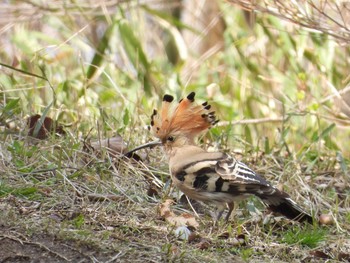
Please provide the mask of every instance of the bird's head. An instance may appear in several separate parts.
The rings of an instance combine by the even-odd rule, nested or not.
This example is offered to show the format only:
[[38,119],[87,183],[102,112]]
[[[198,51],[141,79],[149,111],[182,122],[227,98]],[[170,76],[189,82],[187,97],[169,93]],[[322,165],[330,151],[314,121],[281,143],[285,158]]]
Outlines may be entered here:
[[170,95],[164,95],[160,111],[154,109],[151,119],[150,129],[154,136],[158,138],[165,147],[166,150],[170,150],[175,147],[180,147],[186,145],[194,145],[194,140],[199,134],[208,129],[218,122],[216,119],[215,112],[210,110],[211,106],[206,102],[199,105],[195,103],[195,93],[191,92],[186,98],[180,100],[179,103],[173,103],[174,97]]
[[194,145],[194,141],[197,136],[217,123],[216,117],[214,111],[210,111],[211,107],[207,102],[198,105],[195,102],[195,93],[191,92],[186,98],[182,99],[177,103],[173,103],[174,97],[170,95],[164,95],[160,110],[154,110],[151,118],[151,122],[149,128],[155,137],[157,137],[159,140],[147,143],[133,149],[125,154],[125,156],[129,156],[140,149],[152,147],[162,144],[169,155],[173,149],[177,149],[183,146]]

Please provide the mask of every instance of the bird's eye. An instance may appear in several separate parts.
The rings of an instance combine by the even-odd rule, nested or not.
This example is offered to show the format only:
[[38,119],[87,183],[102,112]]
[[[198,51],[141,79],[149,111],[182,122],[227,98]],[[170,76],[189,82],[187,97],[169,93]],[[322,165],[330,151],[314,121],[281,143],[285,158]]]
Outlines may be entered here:
[[167,141],[172,142],[175,140],[173,136],[169,136],[167,139]]

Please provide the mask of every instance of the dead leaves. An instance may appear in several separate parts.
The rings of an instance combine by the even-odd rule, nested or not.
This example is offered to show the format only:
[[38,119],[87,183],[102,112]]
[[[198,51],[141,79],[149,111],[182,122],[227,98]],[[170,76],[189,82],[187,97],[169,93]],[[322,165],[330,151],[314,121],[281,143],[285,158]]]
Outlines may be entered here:
[[195,218],[191,215],[187,213],[183,213],[180,215],[176,215],[171,209],[171,205],[175,202],[171,199],[167,199],[159,205],[159,213],[162,218],[169,224],[175,227],[173,233],[175,237],[179,240],[186,241],[192,244],[197,248],[203,250],[220,247],[233,246],[247,246],[248,242],[248,238],[245,234],[241,234],[236,236],[232,236],[232,233],[224,232],[218,235],[215,242],[211,239],[202,237],[196,230],[199,226],[199,224]]
[[187,213],[184,213],[180,215],[176,215],[171,209],[171,205],[175,202],[171,199],[166,199],[161,205],[160,203],[159,210],[160,216],[167,222],[172,225],[177,226],[189,226],[194,228],[198,228],[199,224],[193,216]]
[[27,124],[29,128],[28,135],[35,138],[43,140],[44,139],[48,138],[50,134],[54,134],[65,135],[66,133],[62,125],[52,119],[53,118],[48,117],[44,117],[42,120],[42,116],[38,114],[30,116],[27,120]]
[[116,156],[126,152],[127,150],[127,145],[124,141],[122,137],[120,135],[116,135],[115,137],[98,140],[91,142],[91,147],[96,151],[106,150],[112,155]]
[[125,154],[128,150],[127,144],[122,137],[118,134],[116,134],[116,135],[110,138],[104,138],[97,140],[90,141],[90,139],[88,139],[84,140],[84,145],[83,149],[85,152],[94,153],[98,156],[100,156],[104,151],[108,153],[112,158],[117,158],[126,157],[130,159],[132,159],[136,161],[142,161],[143,157],[135,153],[133,153],[129,156],[125,155]]
[[[196,230],[199,226],[199,224],[193,216],[187,213],[183,213],[178,215],[173,212],[171,207],[174,202],[172,199],[167,199],[162,203],[160,204],[158,210],[161,217],[169,224],[174,227],[173,232],[174,237],[176,238],[177,242],[185,242],[192,245],[195,248],[201,250],[231,249],[233,247],[247,247],[249,242],[247,234],[241,234],[237,235],[230,231],[230,232],[225,231],[216,235],[216,237],[204,237]],[[171,249],[172,254],[181,254],[181,249],[176,242],[170,242],[169,247],[173,249]],[[215,235],[216,231],[213,231],[214,235]]]

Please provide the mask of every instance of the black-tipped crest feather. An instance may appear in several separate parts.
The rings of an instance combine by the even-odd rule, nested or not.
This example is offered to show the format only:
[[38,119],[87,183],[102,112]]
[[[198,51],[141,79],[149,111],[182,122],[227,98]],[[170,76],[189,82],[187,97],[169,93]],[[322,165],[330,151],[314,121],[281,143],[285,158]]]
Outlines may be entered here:
[[187,99],[191,101],[192,103],[194,101],[195,93],[196,92],[191,92],[187,97]]
[[181,99],[177,105],[173,104],[174,97],[170,95],[166,94],[163,97],[163,102],[159,115],[156,109],[151,117],[151,129],[158,138],[163,139],[169,134],[173,132],[179,132],[190,138],[193,138],[203,131],[211,127],[215,122],[215,117],[214,112],[209,113],[210,106],[207,101],[200,105],[195,104],[195,92],[191,92],[185,99]]
[[163,98],[163,102],[164,101],[171,103],[174,99],[174,97],[170,95],[166,94],[165,94]]

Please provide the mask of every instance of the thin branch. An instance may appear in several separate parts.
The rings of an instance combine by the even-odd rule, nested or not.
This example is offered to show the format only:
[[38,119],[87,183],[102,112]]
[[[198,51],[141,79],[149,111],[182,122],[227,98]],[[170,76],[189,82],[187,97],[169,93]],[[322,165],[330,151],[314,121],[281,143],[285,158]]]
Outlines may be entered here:
[[223,121],[219,122],[218,126],[238,125],[240,125],[256,124],[265,123],[278,123],[282,122],[286,120],[286,118],[280,117],[278,118],[267,118],[253,119],[249,119],[234,121],[233,122],[227,121]]

